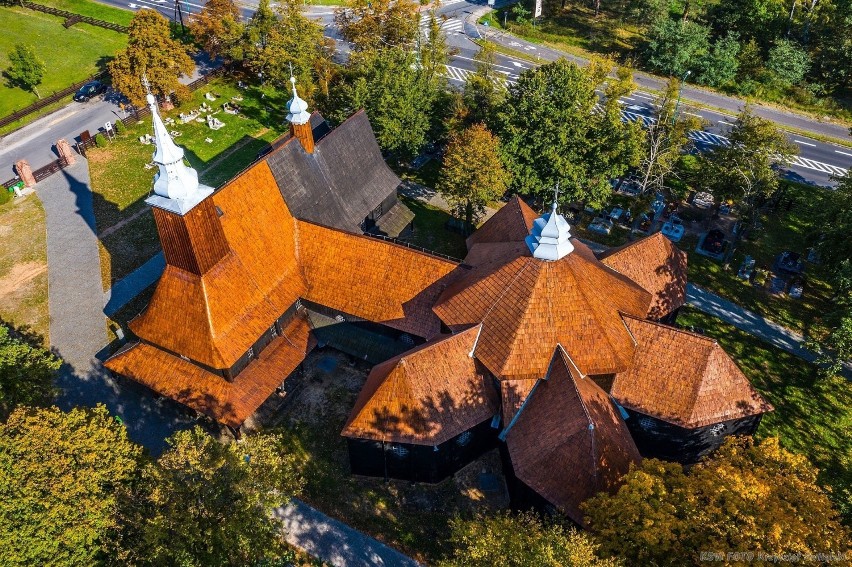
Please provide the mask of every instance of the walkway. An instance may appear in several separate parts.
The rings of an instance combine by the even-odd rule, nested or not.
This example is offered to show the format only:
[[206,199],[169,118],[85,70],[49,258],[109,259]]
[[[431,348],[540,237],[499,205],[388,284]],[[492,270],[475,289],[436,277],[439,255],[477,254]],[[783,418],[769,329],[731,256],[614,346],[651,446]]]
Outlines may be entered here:
[[286,534],[285,538],[288,543],[321,560],[336,567],[420,567],[419,563],[382,543],[331,518],[294,498],[290,503],[273,511],[273,516],[281,521]]
[[130,437],[156,454],[164,448],[164,439],[178,429],[190,426],[193,422],[171,403],[159,404],[148,390],[130,387],[126,382],[117,383],[103,368],[98,357],[107,342],[106,326],[98,247],[87,160],[78,157],[77,163],[38,183],[36,191],[46,211],[50,330],[51,346],[64,362],[56,383],[61,391],[57,398],[57,405],[66,410],[76,406],[93,406],[99,403],[104,404],[126,424]]

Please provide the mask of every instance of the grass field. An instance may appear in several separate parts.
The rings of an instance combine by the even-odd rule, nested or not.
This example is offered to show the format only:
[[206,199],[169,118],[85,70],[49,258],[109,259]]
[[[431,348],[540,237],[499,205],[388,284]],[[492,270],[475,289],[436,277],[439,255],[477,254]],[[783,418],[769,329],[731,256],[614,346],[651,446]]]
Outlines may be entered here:
[[124,26],[127,26],[133,17],[134,12],[117,8],[89,0],[33,0],[37,3],[85,16]]
[[[6,30],[0,36],[0,69],[6,70],[9,65],[8,55],[18,43],[26,43],[35,48],[46,67],[46,73],[37,90],[43,97],[82,80],[103,69],[111,56],[126,45],[126,35],[86,24],[77,24],[66,30],[62,25],[63,19],[27,9],[15,7],[0,7],[0,29]],[[10,87],[5,79],[0,84],[0,116],[6,116],[37,101],[37,95],[16,87]]]
[[0,206],[0,235],[2,239],[0,249],[0,319],[18,327],[28,327],[34,332],[43,337],[45,345],[49,344],[49,323],[46,236],[45,215],[41,204],[35,193]]
[[711,316],[686,308],[678,318],[678,324],[700,327],[730,354],[753,384],[774,407],[775,411],[764,415],[757,437],[778,436],[786,449],[805,455],[820,471],[820,483],[832,488],[831,498],[844,514],[846,523],[852,523],[852,435],[852,383],[841,377],[831,379],[819,377],[816,367],[799,358],[771,346]]
[[[198,172],[203,183],[218,188],[255,160],[259,151],[279,135],[283,129],[285,97],[252,89],[244,91],[223,80],[213,82],[193,94],[193,99],[179,108],[162,114],[175,119],[176,123],[168,128],[182,134],[174,140],[185,149],[186,158]],[[159,251],[160,245],[153,219],[143,200],[150,194],[155,170],[144,168],[151,160],[153,146],[141,144],[138,140],[141,135],[151,133],[151,120],[147,118],[101,148],[90,149],[88,155],[94,198],[94,207],[98,233],[109,230],[111,234],[101,237],[101,266],[104,289],[111,287],[112,283],[124,277]],[[218,111],[215,116],[227,125],[214,132],[205,123],[191,122],[183,125],[178,119],[179,114],[198,107],[205,101],[215,110],[236,95],[243,96],[240,115],[231,115]],[[221,96],[215,101],[207,101],[204,96],[209,91]]]

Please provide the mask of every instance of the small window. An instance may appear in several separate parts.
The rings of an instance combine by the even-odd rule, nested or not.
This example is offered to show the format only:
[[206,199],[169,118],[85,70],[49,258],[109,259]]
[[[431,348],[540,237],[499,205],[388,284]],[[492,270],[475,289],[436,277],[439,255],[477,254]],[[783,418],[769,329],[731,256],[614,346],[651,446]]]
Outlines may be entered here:
[[655,429],[656,425],[654,419],[647,417],[645,417],[639,420],[639,424],[641,428],[647,430],[651,430]]
[[402,445],[393,445],[390,449],[392,453],[396,456],[400,458],[404,458],[408,455],[409,451],[407,448]]
[[218,216],[221,217],[225,214],[219,206],[215,206],[216,211]]
[[255,352],[253,347],[249,347],[247,354],[249,360],[253,359],[255,355]]
[[345,322],[345,318],[341,315],[340,316],[339,314],[335,316],[335,320],[340,323]]
[[456,444],[461,447],[468,445],[472,439],[472,434],[470,431],[466,431],[461,433],[456,440]]
[[723,423],[718,423],[711,427],[710,431],[713,436],[719,436],[723,435],[727,428],[727,426]]
[[270,333],[272,338],[276,338],[278,335],[278,329],[276,324],[273,324],[270,329]]

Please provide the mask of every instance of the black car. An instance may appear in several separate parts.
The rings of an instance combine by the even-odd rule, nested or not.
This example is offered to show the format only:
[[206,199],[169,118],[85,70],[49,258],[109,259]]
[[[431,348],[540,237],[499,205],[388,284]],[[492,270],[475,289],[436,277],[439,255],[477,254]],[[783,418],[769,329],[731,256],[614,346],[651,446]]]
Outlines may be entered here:
[[96,96],[105,92],[107,86],[99,81],[92,81],[82,86],[74,95],[73,99],[78,102],[86,102]]

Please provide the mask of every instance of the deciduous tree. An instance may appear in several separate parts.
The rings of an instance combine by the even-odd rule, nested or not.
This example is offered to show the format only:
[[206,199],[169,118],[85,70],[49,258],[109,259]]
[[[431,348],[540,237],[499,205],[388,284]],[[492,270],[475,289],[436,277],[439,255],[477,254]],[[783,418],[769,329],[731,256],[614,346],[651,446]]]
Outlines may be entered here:
[[191,75],[195,66],[184,45],[171,37],[169,21],[155,10],[149,9],[140,9],[134,16],[129,26],[127,47],[118,53],[108,66],[113,86],[127,97],[136,105],[144,105],[146,92],[142,84],[142,76],[147,76],[153,94],[163,99],[173,93],[180,101],[189,97],[189,89],[178,81],[181,75]]
[[11,85],[16,86],[32,92],[40,99],[40,96],[37,87],[42,81],[46,68],[44,63],[37,55],[35,51],[31,46],[23,44],[16,44],[13,50],[8,54],[10,65],[5,73]]
[[740,114],[730,132],[728,145],[717,145],[702,157],[702,176],[704,187],[720,198],[740,200],[747,215],[756,221],[756,207],[758,199],[771,195],[778,188],[778,173],[773,167],[775,163],[783,163],[797,153],[797,149],[773,123],[752,114],[750,108],[746,107]]
[[514,514],[508,513],[481,514],[470,520],[454,519],[451,523],[451,542],[454,549],[452,558],[441,563],[441,567],[492,567],[498,565],[505,567],[617,567],[621,563],[613,558],[601,559],[598,555],[598,545],[584,534],[556,523],[545,523],[531,513]]
[[496,69],[496,50],[493,42],[484,41],[475,57],[476,61],[475,71],[466,77],[463,94],[464,105],[467,112],[464,123],[470,125],[481,122],[493,127],[497,111],[505,99],[507,94],[505,82]]
[[274,558],[282,551],[281,526],[271,515],[272,509],[283,504],[303,487],[293,456],[285,452],[280,437],[272,434],[256,434],[237,442],[222,444],[197,427],[176,433],[168,441],[169,449],[143,470],[141,483],[123,498],[124,552],[119,558],[129,563],[194,566],[223,565],[258,565],[262,560]]
[[48,350],[33,343],[36,337],[28,337],[0,322],[0,420],[4,420],[15,407],[21,405],[41,405],[50,400],[55,392],[53,381],[60,366],[60,360]]
[[800,83],[804,78],[810,66],[810,59],[806,51],[794,42],[782,39],[777,41],[775,45],[770,49],[766,66],[774,75],[775,80],[785,85],[794,85]]
[[509,177],[502,164],[499,154],[499,140],[482,124],[476,124],[458,133],[451,134],[437,188],[463,216],[467,226],[472,228],[475,220],[482,213],[487,202],[500,199],[508,187]]
[[656,22],[649,31],[646,55],[648,65],[653,69],[667,75],[682,77],[694,67],[696,63],[706,57],[710,49],[709,36],[710,31],[708,27],[693,21],[673,20],[666,16]]
[[94,409],[76,408],[67,413],[56,408],[42,409],[19,408],[12,413],[5,424],[0,425],[0,547],[5,565],[93,565],[102,559],[112,532],[117,526],[116,515],[117,491],[132,481],[136,475],[141,449],[128,440],[125,428],[101,405]]
[[354,0],[350,5],[336,10],[334,18],[336,26],[345,40],[353,44],[353,49],[357,52],[382,50],[388,48],[414,48],[419,24],[418,3],[411,0]]
[[694,466],[687,475],[680,464],[648,459],[626,476],[624,485],[614,496],[602,493],[586,502],[583,506],[589,526],[604,553],[618,553],[631,565],[702,565],[701,551],[710,551],[722,553],[747,551],[771,555],[789,553],[839,553],[847,551],[849,533],[842,525],[825,492],[816,484],[817,470],[802,456],[791,453],[780,447],[777,438],[769,438],[758,444],[748,438],[730,438],[714,455]]
[[[643,135],[640,123],[622,123],[618,97],[631,89],[632,81],[629,71],[621,71],[619,80],[610,80],[603,87],[612,66],[598,61],[584,69],[562,59],[524,72],[512,87],[498,117],[503,160],[512,176],[512,188],[522,194],[548,199],[556,185],[560,185],[560,198],[566,202],[582,200],[601,205],[611,192],[609,180],[622,174],[630,167],[638,163]],[[606,90],[605,100],[600,103],[596,90],[600,87]]]
[[690,141],[688,137],[689,132],[700,127],[700,120],[693,116],[677,112],[677,102],[680,85],[678,79],[671,79],[663,96],[657,99],[651,122],[647,125],[638,171],[642,192],[657,191],[663,188],[666,180],[673,172],[678,159]]
[[234,60],[234,55],[240,52],[235,50],[244,34],[245,30],[239,10],[234,0],[209,0],[197,14],[193,14],[190,19],[189,28],[194,38],[211,57],[222,57],[229,61]]

